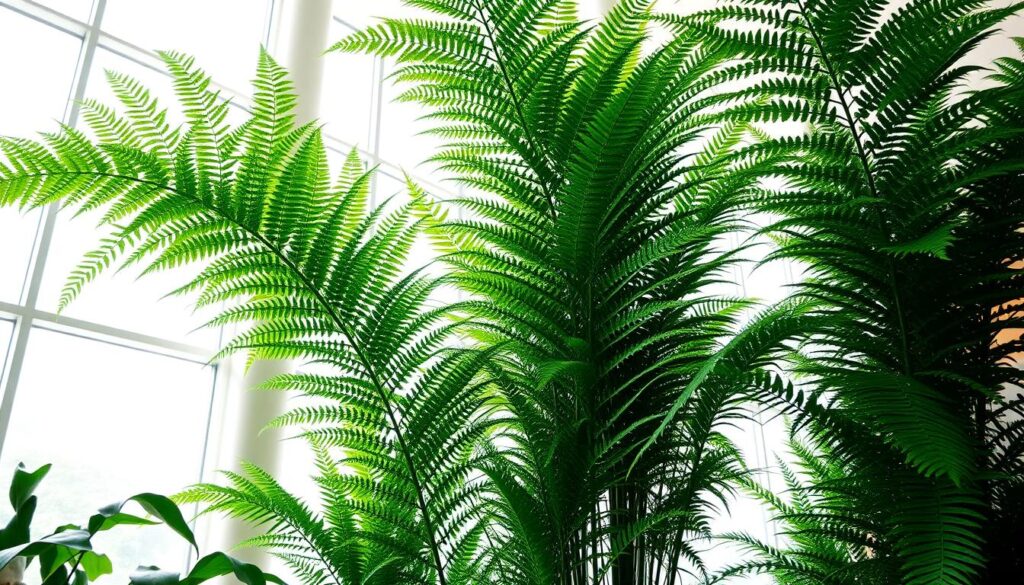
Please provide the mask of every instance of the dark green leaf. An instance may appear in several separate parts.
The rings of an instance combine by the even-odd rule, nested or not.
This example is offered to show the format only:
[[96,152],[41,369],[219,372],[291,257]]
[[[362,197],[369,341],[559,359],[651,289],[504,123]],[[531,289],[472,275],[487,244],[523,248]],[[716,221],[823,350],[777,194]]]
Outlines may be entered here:
[[188,542],[198,551],[198,546],[192,531],[177,505],[167,497],[151,493],[140,493],[123,501],[112,504],[100,509],[98,513],[91,517],[89,523],[89,532],[94,534],[120,524],[140,524],[139,518],[120,513],[124,506],[131,502],[135,502],[139,504],[150,514],[164,523]]
[[40,483],[45,477],[51,468],[51,464],[46,464],[31,472],[27,471],[23,463],[19,463],[14,475],[10,488],[9,497],[14,510],[19,510],[33,493]]

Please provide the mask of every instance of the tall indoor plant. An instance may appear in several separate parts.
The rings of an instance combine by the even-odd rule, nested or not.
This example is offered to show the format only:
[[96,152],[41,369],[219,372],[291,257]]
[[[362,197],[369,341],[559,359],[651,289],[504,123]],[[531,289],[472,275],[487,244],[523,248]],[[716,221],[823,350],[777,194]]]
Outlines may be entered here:
[[[756,145],[785,157],[770,175],[777,185],[762,196],[759,207],[780,219],[766,229],[782,243],[776,256],[806,262],[811,276],[797,294],[818,304],[802,335],[807,351],[793,364],[807,395],[779,395],[839,463],[845,474],[818,487],[835,494],[856,494],[857,513],[883,521],[874,527],[835,524],[834,538],[855,542],[874,532],[898,560],[895,581],[915,584],[997,582],[1020,571],[1020,532],[1005,519],[1020,517],[1021,502],[1008,497],[1021,483],[1021,453],[1007,446],[1019,437],[1019,399],[1007,395],[1022,382],[1016,363],[1021,340],[996,341],[999,331],[1020,326],[1019,300],[1024,297],[1020,270],[1022,221],[1021,62],[1002,59],[992,80],[969,62],[973,51],[1021,8],[1018,4],[995,8],[984,2],[923,0],[897,4],[859,0],[789,0],[758,3],[729,3],[692,15],[659,18],[681,33],[733,52],[732,74],[750,81],[732,97],[748,105],[730,110],[736,121],[799,121],[810,128],[805,135]],[[880,560],[870,556],[863,563],[864,574],[848,573],[849,582],[865,580]],[[846,496],[833,500],[838,512],[851,501]]]
[[[294,126],[290,113],[294,100],[285,73],[264,53],[259,62],[251,119],[236,128],[225,123],[227,108],[187,56],[163,54],[186,115],[186,126],[174,130],[147,91],[127,77],[111,78],[126,114],[90,101],[83,108],[96,140],[70,127],[39,142],[4,139],[0,202],[40,206],[56,201],[102,213],[116,233],[71,277],[66,302],[97,272],[119,260],[148,263],[149,272],[199,260],[205,268],[178,292],[196,292],[200,304],[227,303],[214,324],[248,324],[221,352],[248,351],[250,359],[296,357],[333,366],[333,375],[286,375],[268,384],[328,401],[286,414],[274,424],[302,424],[319,455],[324,510],[315,513],[257,467],[230,477],[231,486],[201,485],[183,496],[268,527],[268,535],[252,542],[275,549],[306,581],[353,583],[583,583],[606,578],[618,583],[678,579],[682,571],[703,571],[696,541],[709,535],[709,518],[742,469],[737,450],[720,431],[743,412],[744,394],[800,310],[787,304],[735,337],[731,331],[746,302],[709,293],[736,251],[719,249],[764,161],[733,156],[748,130],[742,123],[715,128],[698,95],[711,87],[716,53],[679,38],[646,57],[640,54],[648,5],[623,3],[597,30],[587,32],[565,4],[491,6],[519,19],[504,21],[488,11],[470,45],[466,26],[384,24],[422,33],[428,42],[401,56],[423,60],[422,75],[461,67],[482,81],[467,92],[506,87],[482,109],[465,102],[450,116],[484,124],[450,129],[471,139],[444,159],[488,195],[462,202],[483,221],[445,220],[444,207],[411,187],[412,201],[366,210],[369,176],[351,156],[337,182],[330,183],[317,126]],[[403,269],[404,258],[422,226],[444,250],[452,270],[445,278],[470,294],[464,302],[428,309],[427,301],[440,280]],[[517,30],[535,31],[535,47],[523,47],[516,68],[523,83],[540,82],[526,104],[510,81],[504,60],[485,72],[480,60],[500,34],[510,48]],[[679,149],[700,149],[693,165]]]
[[[317,454],[322,510],[314,510],[257,467],[182,496],[266,527],[250,544],[272,548],[309,584],[478,583],[675,583],[704,571],[698,541],[710,536],[710,517],[746,473],[739,452],[722,432],[755,397],[788,410],[840,465],[840,479],[862,494],[856,504],[896,555],[899,579],[907,583],[967,583],[1016,560],[987,530],[1013,530],[1021,467],[1011,403],[998,399],[1000,384],[1018,382],[1015,370],[1000,365],[1021,343],[992,344],[992,334],[1019,319],[1020,278],[1009,262],[1019,254],[1021,66],[1006,60],[995,89],[966,93],[957,59],[1014,10],[985,10],[975,3],[920,0],[890,14],[866,0],[729,5],[688,17],[657,17],[677,32],[662,44],[649,41],[651,2],[624,0],[596,27],[578,21],[572,1],[408,0],[437,20],[389,20],[340,42],[337,48],[396,58],[396,81],[413,84],[403,98],[425,104],[447,145],[434,159],[471,189],[467,198],[433,200],[410,183],[410,199],[367,209],[370,176],[354,155],[332,183],[318,127],[294,124],[288,76],[265,53],[261,55],[250,120],[234,128],[225,123],[227,107],[187,56],[163,54],[188,121],[176,130],[142,86],[123,76],[111,78],[126,114],[89,101],[83,108],[95,139],[71,127],[37,141],[1,140],[0,203],[38,206],[55,202],[101,212],[116,234],[73,275],[65,301],[114,261],[147,262],[151,271],[199,261],[204,269],[179,292],[197,294],[199,304],[226,304],[214,324],[239,323],[243,330],[222,352],[247,351],[251,359],[293,357],[330,365],[331,374],[288,374],[267,385],[320,399],[272,423],[301,425]],[[809,263],[813,275],[796,297],[738,327],[749,302],[712,293],[738,251],[722,247],[726,236],[744,229],[742,212],[754,205],[783,218],[771,226],[782,255]],[[405,266],[409,249],[422,231],[440,248],[447,271],[440,279]],[[760,125],[794,119],[812,127],[806,136],[775,140]],[[448,283],[467,293],[460,303],[440,303],[432,293]],[[785,358],[801,379],[802,394],[777,373]],[[796,336],[805,344],[792,355],[786,340]],[[753,34],[743,20],[770,30]]]
[[424,104],[434,133],[447,143],[432,159],[474,194],[445,202],[471,219],[440,221],[430,229],[457,284],[473,298],[460,309],[472,320],[479,341],[500,349],[492,368],[509,421],[500,433],[513,447],[497,450],[482,466],[491,483],[505,544],[492,552],[503,582],[574,584],[676,582],[684,572],[703,569],[695,542],[710,533],[709,519],[743,469],[736,448],[720,432],[731,420],[744,416],[745,391],[794,323],[800,307],[785,304],[737,334],[737,318],[749,303],[712,293],[739,250],[721,248],[723,237],[741,228],[738,212],[757,187],[757,178],[772,156],[736,157],[742,143],[751,138],[745,123],[719,125],[711,98],[725,53],[681,35],[645,50],[651,1],[631,0],[619,3],[599,24],[578,21],[574,2],[453,0],[407,2],[433,13],[434,20],[390,19],[338,42],[335,50],[368,52],[397,60],[392,79],[408,88],[399,98]]

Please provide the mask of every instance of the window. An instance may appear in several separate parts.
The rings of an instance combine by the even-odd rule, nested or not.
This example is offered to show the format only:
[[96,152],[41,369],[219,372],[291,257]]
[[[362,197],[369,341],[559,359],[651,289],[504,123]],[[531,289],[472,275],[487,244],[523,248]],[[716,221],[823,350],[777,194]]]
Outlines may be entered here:
[[14,324],[11,320],[0,319],[0,366],[2,366],[6,360]]
[[[214,386],[214,370],[197,361],[180,359],[83,336],[77,332],[61,332],[38,327],[31,331],[0,466],[7,473],[23,460],[30,468],[50,462],[54,468],[39,490],[40,506],[35,519],[37,537],[67,521],[84,522],[97,508],[140,492],[175,493],[201,477],[206,432]],[[97,543],[111,556],[119,575],[126,575],[141,563],[176,569],[183,564],[187,552],[180,539],[164,527],[144,527],[110,533],[108,540]],[[59,358],[60,367],[52,367]]]
[[334,7],[336,16],[357,28],[364,28],[374,23],[378,17],[405,17],[411,9],[404,6],[401,0],[375,0],[371,2],[364,0],[335,0]]
[[[437,195],[448,194],[457,187],[443,183],[443,178],[425,161],[435,154],[440,140],[421,133],[430,127],[429,123],[418,119],[424,114],[417,105],[394,101],[402,90],[387,78],[392,66],[389,61],[367,56],[334,53],[326,57],[324,87],[321,103],[322,116],[326,125],[327,143],[332,148],[346,153],[355,146],[372,165],[379,165],[381,170],[374,182],[374,201],[381,202],[392,195],[405,195],[404,175],[408,174],[417,183]],[[407,17],[419,13],[414,9],[402,6],[401,0],[389,0],[371,3],[354,0],[336,0],[334,4],[335,15],[329,37],[332,42],[374,22],[372,16]]]
[[[219,422],[211,417],[218,391],[226,385],[224,369],[205,365],[219,345],[219,332],[198,328],[210,314],[193,314],[186,300],[162,298],[189,275],[180,272],[135,280],[138,271],[104,275],[58,316],[58,301],[68,273],[103,234],[95,228],[96,215],[75,219],[53,208],[25,213],[8,208],[0,209],[0,475],[0,485],[5,485],[20,460],[30,467],[54,463],[50,476],[42,485],[34,535],[41,535],[68,521],[84,522],[97,508],[143,491],[171,494],[203,478],[207,465],[211,428]],[[77,125],[79,99],[90,97],[114,104],[103,71],[111,70],[137,77],[174,111],[170,81],[153,49],[171,49],[192,53],[236,104],[244,104],[260,46],[269,44],[273,0],[233,0],[142,3],[131,0],[0,0],[0,54],[17,57],[0,59],[0,77],[19,80],[17,90],[0,93],[0,135],[30,137],[37,131],[54,130],[58,122]],[[108,579],[124,581],[137,564],[154,564],[169,570],[184,570],[189,547],[163,526],[104,534],[95,544],[114,559],[116,574]]]
[[112,36],[147,50],[171,50],[192,54],[218,84],[245,95],[255,71],[258,46],[267,44],[267,27],[270,5],[269,0],[176,0],[172,2],[140,2],[136,0],[108,0],[102,28]]
[[[39,130],[52,127],[52,120],[60,118],[65,109],[72,85],[81,39],[61,32],[22,15],[0,7],[0,55],[31,55],[31,58],[5,58],[0,61],[0,78],[18,81],[18,91],[5,91],[0,99],[0,133],[10,136],[29,137]],[[36,211],[24,214],[13,208],[0,209],[0,248],[5,252],[0,255],[0,302],[16,303],[20,299],[40,213]],[[42,69],[53,73],[44,76],[34,75],[33,71]]]
[[39,4],[46,6],[81,21],[87,21],[92,5],[92,0],[39,0]]
[[21,295],[40,214],[38,210],[24,214],[13,208],[7,207],[0,210],[0,249],[5,250],[0,256],[0,302],[17,303]]
[[[321,117],[326,126],[327,135],[336,139],[345,146],[334,145],[347,151],[355,146],[365,151],[369,151],[371,133],[376,128],[372,105],[376,83],[377,69],[375,60],[371,56],[334,53],[324,57],[325,76],[321,104]],[[338,19],[332,19],[329,35],[330,42],[334,42],[354,31],[353,27]]]
[[[424,162],[435,154],[443,142],[439,137],[423,133],[431,128],[431,123],[420,118],[425,114],[418,104],[398,101],[396,100],[409,86],[399,86],[389,80],[385,80],[381,94],[382,98],[381,103],[382,110],[379,143],[382,157],[410,174],[432,175],[432,164]],[[385,64],[385,73],[389,74],[392,69],[390,59]]]

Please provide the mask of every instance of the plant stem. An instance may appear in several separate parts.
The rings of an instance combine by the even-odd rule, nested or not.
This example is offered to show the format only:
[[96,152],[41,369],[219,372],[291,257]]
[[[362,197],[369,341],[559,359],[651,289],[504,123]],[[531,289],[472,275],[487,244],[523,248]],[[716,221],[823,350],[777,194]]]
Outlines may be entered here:
[[74,579],[74,576],[79,567],[81,563],[83,558],[87,551],[82,551],[77,557],[76,561],[72,568],[69,572],[65,585],[71,585]]

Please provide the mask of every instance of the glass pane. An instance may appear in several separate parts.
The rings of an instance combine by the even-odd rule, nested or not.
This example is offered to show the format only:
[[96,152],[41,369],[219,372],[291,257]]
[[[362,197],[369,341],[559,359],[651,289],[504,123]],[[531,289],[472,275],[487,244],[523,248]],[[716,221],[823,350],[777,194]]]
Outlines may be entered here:
[[[359,146],[365,149],[369,144],[369,133],[373,125],[371,121],[371,102],[374,80],[374,60],[371,56],[338,53],[334,52],[325,56],[324,84],[321,102],[321,118],[325,122],[327,135],[341,140],[348,144]],[[333,20],[330,35],[332,42],[346,36],[352,30]]]
[[403,5],[402,0],[334,0],[334,15],[357,28],[363,28],[373,24],[379,17],[408,17],[423,16],[423,12]]
[[[212,394],[214,370],[199,364],[37,328],[31,334],[13,410],[11,424],[0,461],[0,485],[5,485],[18,461],[32,468],[51,462],[54,467],[38,491],[40,501],[35,520],[35,534],[45,534],[65,522],[83,523],[97,508],[141,492],[172,494],[199,480]],[[96,549],[110,555],[115,564],[115,575],[106,579],[125,583],[128,573],[140,564],[153,564],[169,570],[181,570],[188,547],[164,526],[121,529],[104,534]]]
[[408,189],[405,181],[396,174],[395,175],[382,169],[377,171],[375,178],[376,182],[374,200],[375,204],[380,205],[387,201],[398,203],[403,203],[407,200],[408,194]]
[[[64,113],[74,76],[78,54],[81,43],[79,39],[20,15],[0,6],[0,55],[32,55],[30,59],[6,58],[0,60],[0,79],[18,80],[18,91],[0,91],[0,136],[34,137],[37,132],[53,130]],[[19,302],[39,219],[39,211],[25,213],[9,208],[0,209],[0,288],[0,302]]]
[[0,249],[5,250],[0,256],[0,301],[14,303],[19,302],[26,276],[40,215],[40,209],[24,213],[12,207],[0,208]]
[[[55,130],[57,120],[61,119],[70,96],[81,40],[0,6],[0,55],[6,56],[0,60],[0,79],[17,80],[17,91],[0,91],[0,135],[26,137],[34,137],[37,132]],[[31,58],[9,58],[16,55],[31,56]]]
[[179,0],[175,2],[140,2],[136,0],[108,0],[102,28],[110,34],[148,50],[174,50],[194,55],[199,65],[219,83],[247,95],[249,83],[255,71],[259,47],[266,42],[266,23],[268,12],[268,0]]
[[[424,162],[436,154],[443,141],[435,136],[422,134],[437,123],[433,121],[421,120],[428,112],[418,104],[406,102],[398,102],[394,100],[409,86],[398,86],[390,80],[385,79],[381,101],[382,112],[380,134],[380,155],[383,160],[400,167],[408,172],[429,176],[432,181],[437,182],[441,180],[430,164]],[[386,70],[390,70],[390,62]]]
[[6,365],[5,364],[13,330],[14,323],[10,321],[0,319],[0,379],[2,379],[5,372]]
[[35,0],[39,3],[61,13],[83,22],[88,21],[93,1],[94,0]]
[[17,91],[0,91],[0,135],[31,137],[44,130],[53,130],[65,111],[71,91],[81,39],[56,30],[6,8],[0,7],[0,55],[32,55],[31,58],[0,58],[0,79],[17,80]]
[[[190,299],[175,297],[164,298],[169,292],[186,283],[190,273],[184,269],[150,275],[137,280],[139,269],[131,269],[119,274],[110,270],[86,286],[81,296],[66,309],[65,315],[159,337],[212,347],[216,344],[218,332],[199,327],[212,316],[212,312],[193,313]],[[80,263],[85,253],[95,248],[103,237],[111,231],[107,228],[96,229],[99,212],[72,219],[71,213],[61,213],[58,218],[44,273],[38,306],[43,310],[53,312],[57,310],[61,292],[71,271]],[[105,50],[98,50],[86,95],[111,105],[117,103],[102,72],[112,70],[132,76],[143,82],[169,111],[168,120],[175,125],[182,121],[169,78],[162,74]]]
[[[218,331],[201,327],[203,323],[213,317],[213,310],[193,313],[192,299],[175,296],[167,297],[168,293],[185,284],[193,273],[187,269],[180,269],[148,275],[139,278],[142,266],[135,266],[118,273],[116,267],[106,271],[94,281],[87,284],[81,293],[62,313],[67,316],[157,337],[213,348],[218,338]],[[61,293],[73,269],[81,263],[85,253],[96,248],[102,239],[113,231],[106,227],[97,228],[98,213],[72,219],[69,213],[62,212],[58,218],[43,278],[38,306],[42,310],[56,313]]]

